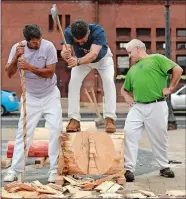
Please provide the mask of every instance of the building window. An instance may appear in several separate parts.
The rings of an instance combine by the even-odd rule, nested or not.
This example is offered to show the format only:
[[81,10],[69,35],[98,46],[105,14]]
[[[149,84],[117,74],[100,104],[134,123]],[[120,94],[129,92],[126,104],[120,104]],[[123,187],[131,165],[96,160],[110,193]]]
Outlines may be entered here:
[[176,61],[179,66],[181,66],[184,71],[183,74],[186,75],[186,56],[184,55],[177,55],[176,57]]
[[156,28],[156,37],[160,37],[165,36],[165,28]]
[[150,36],[151,32],[151,29],[149,28],[137,28],[136,30],[137,36]]
[[178,29],[177,27],[176,31],[177,37],[186,37],[186,28],[182,28]]
[[117,37],[124,36],[130,36],[131,34],[131,28],[116,28],[116,33]]
[[70,24],[70,15],[65,15],[65,28],[69,26]]
[[143,42],[145,45],[147,50],[151,50],[151,42],[144,42],[143,40]]
[[165,42],[156,42],[156,50],[165,50]]
[[176,46],[177,50],[185,50],[186,48],[186,42],[176,42]]
[[121,56],[117,56],[117,75],[126,75],[129,69],[129,59],[128,55],[123,55]]
[[128,42],[116,42],[117,49],[125,49],[126,45]]
[[184,55],[177,55],[176,59],[177,57],[177,61],[178,65],[183,66],[181,67],[186,67],[186,56]]
[[[52,16],[53,15],[49,15],[49,31],[53,31],[54,29],[54,22]],[[62,15],[58,15],[61,26],[62,26]],[[57,29],[58,31],[59,29],[57,25],[56,23]]]

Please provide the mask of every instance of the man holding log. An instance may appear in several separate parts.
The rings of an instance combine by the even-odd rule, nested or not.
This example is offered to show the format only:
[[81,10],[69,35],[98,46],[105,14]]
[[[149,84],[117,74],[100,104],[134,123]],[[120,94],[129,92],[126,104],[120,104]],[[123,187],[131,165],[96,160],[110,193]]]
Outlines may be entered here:
[[[146,48],[144,43],[137,39],[133,39],[126,45],[126,49],[131,59],[135,62],[135,65],[131,67],[127,75],[123,86],[121,89],[121,93],[127,102],[131,107],[126,119],[124,128],[125,134],[124,150],[125,152],[124,162],[126,171],[125,175],[127,183],[134,181],[134,174],[138,150],[138,143],[142,135],[145,128],[151,143],[153,154],[160,168],[160,175],[164,177],[174,178],[174,172],[170,168],[168,157],[168,137],[167,133],[168,113],[168,107],[165,98],[173,92],[179,82],[183,69],[171,60],[162,55],[158,54],[148,55],[146,52]],[[167,87],[167,75],[172,74],[171,82],[169,87]],[[133,92],[133,95],[129,94]]]
[[[48,181],[50,182],[54,182],[56,177],[57,171],[57,162],[59,151],[59,143],[58,139],[60,134],[62,130],[62,111],[60,99],[60,93],[56,85],[55,65],[57,61],[57,53],[55,48],[53,44],[49,41],[42,38],[42,33],[40,27],[34,24],[24,26],[23,33],[25,40],[15,44],[12,48],[5,69],[9,78],[10,78],[19,70],[24,70],[26,85],[26,108],[27,112],[26,119],[27,124],[26,133],[26,149],[28,154],[31,138],[37,125],[39,121],[43,115],[46,120],[47,126],[50,132],[49,148],[48,150],[50,162],[50,168],[49,173],[50,173]],[[24,171],[24,153],[23,130],[23,122],[24,116],[23,107],[22,105],[21,111],[16,138],[13,157],[12,161],[12,165],[4,179],[4,180],[9,182],[17,180],[19,174]],[[21,98],[21,102],[24,100]]]
[[69,68],[72,68],[70,81],[69,85],[68,100],[68,114],[70,121],[66,129],[67,132],[76,132],[81,130],[80,123],[81,116],[80,115],[80,89],[83,81],[92,68],[97,69],[102,79],[105,99],[105,112],[104,116],[106,123],[106,127],[105,131],[109,133],[114,133],[116,130],[115,124],[116,116],[115,112],[116,110],[116,90],[114,80],[114,65],[113,61],[112,54],[108,46],[104,29],[100,25],[96,24],[89,24],[83,20],[78,20],[74,22],[70,26],[65,29],[65,38],[67,43],[68,49],[66,49],[64,44],[61,54],[62,58],[67,62]]

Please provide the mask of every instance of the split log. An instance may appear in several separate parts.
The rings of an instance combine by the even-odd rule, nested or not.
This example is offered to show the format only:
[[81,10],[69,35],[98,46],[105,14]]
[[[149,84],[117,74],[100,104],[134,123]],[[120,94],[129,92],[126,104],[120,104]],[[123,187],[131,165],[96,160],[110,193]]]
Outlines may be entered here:
[[95,175],[104,174],[109,175],[114,174],[120,171],[124,168],[124,154],[123,156],[124,151],[123,146],[124,134],[121,132],[117,132],[113,134],[108,134],[104,132],[79,132],[77,133],[65,133],[61,134],[60,139],[60,147],[63,152],[62,156],[64,157],[64,162],[60,166],[60,161],[58,164],[59,167],[63,166],[66,173],[71,174],[97,174]]
[[9,168],[7,167],[11,166],[12,159],[10,158],[2,157],[1,163],[1,167],[4,168]]
[[[35,140],[31,141],[31,143],[30,148],[28,153],[28,157],[48,157],[48,140]],[[8,144],[7,156],[8,158],[12,158],[14,149],[14,143],[16,142],[12,141],[9,141]]]

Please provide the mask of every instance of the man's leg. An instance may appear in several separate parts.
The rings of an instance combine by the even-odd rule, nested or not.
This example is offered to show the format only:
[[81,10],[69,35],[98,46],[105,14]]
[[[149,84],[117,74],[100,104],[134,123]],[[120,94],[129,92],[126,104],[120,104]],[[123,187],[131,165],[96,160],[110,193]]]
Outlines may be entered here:
[[62,123],[62,112],[61,103],[60,99],[61,99],[59,88],[55,87],[53,92],[48,96],[42,99],[42,103],[44,116],[45,120],[46,118],[47,128],[49,128],[50,134],[49,145],[48,154],[49,152],[50,166],[50,178],[53,178],[48,180],[51,182],[54,182],[55,180],[55,176],[57,172],[58,164],[57,159],[58,161],[59,149],[59,139],[60,133],[61,133],[63,128]]
[[[19,173],[23,172],[24,168],[24,150],[23,131],[23,118],[24,120],[23,105],[21,108],[21,113],[18,125],[18,129],[17,131],[15,143],[14,147],[14,151],[13,155],[11,168],[9,170],[7,176],[6,175],[4,181],[14,181],[12,176],[10,175],[12,174],[17,177]],[[36,127],[42,114],[41,110],[40,101],[39,99],[33,97],[28,94],[26,95],[26,99],[27,107],[26,105],[27,113],[27,136],[26,134],[27,142],[27,155],[29,150],[30,145],[30,141]]]
[[70,132],[71,131],[79,131],[80,129],[80,122],[79,122],[81,118],[80,113],[80,89],[82,85],[82,83],[87,74],[89,73],[91,69],[85,65],[81,65],[73,68],[72,69],[71,74],[71,78],[69,83],[68,100],[68,116],[70,120],[70,122],[66,130]]
[[143,116],[141,113],[141,107],[139,104],[135,104],[130,110],[128,114],[125,122],[124,133],[124,166],[126,170],[127,171],[125,176],[128,183],[134,180],[134,176],[133,173],[135,170],[137,158],[138,150],[138,143],[141,138],[143,130],[144,130],[143,117]]
[[[145,127],[152,146],[152,150],[155,158],[159,165],[160,165],[160,169],[163,170],[170,167],[170,165],[168,163],[168,136],[167,132],[168,112],[168,107],[166,102],[156,102],[158,103],[153,103],[148,105],[149,109],[149,116],[146,120],[145,118]],[[167,176],[164,177],[174,177],[173,172],[171,171],[167,172],[171,175]]]
[[111,133],[116,131],[116,126],[115,128],[114,122],[116,119],[117,118],[116,113],[116,89],[114,81],[114,65],[111,52],[109,51],[105,57],[101,60],[100,60],[98,68],[99,73],[102,79],[103,85],[104,94],[105,98],[105,109],[104,118],[106,118],[106,131]]

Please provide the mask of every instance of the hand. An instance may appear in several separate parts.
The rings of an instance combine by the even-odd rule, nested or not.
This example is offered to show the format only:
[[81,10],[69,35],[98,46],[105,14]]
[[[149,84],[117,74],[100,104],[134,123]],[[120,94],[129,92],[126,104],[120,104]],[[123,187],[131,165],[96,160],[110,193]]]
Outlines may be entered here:
[[68,66],[68,68],[72,68],[76,66],[77,66],[78,63],[76,62],[78,62],[76,57],[71,57],[71,58],[67,60]]
[[171,93],[171,90],[168,88],[164,88],[163,91],[163,95],[164,97],[168,97]]
[[15,54],[17,58],[21,57],[22,54],[23,56],[24,52],[24,46],[22,45],[18,45],[16,48],[16,54]]
[[30,66],[23,58],[19,58],[18,61],[18,65],[20,69],[24,70],[28,70],[29,71],[30,70]]
[[66,61],[72,57],[71,53],[72,55],[71,49],[69,49],[61,51],[61,55],[64,60]]
[[130,96],[130,95],[126,95],[128,96],[125,96],[125,100],[128,105],[132,107],[135,103],[136,105],[136,103],[133,98],[133,97]]

